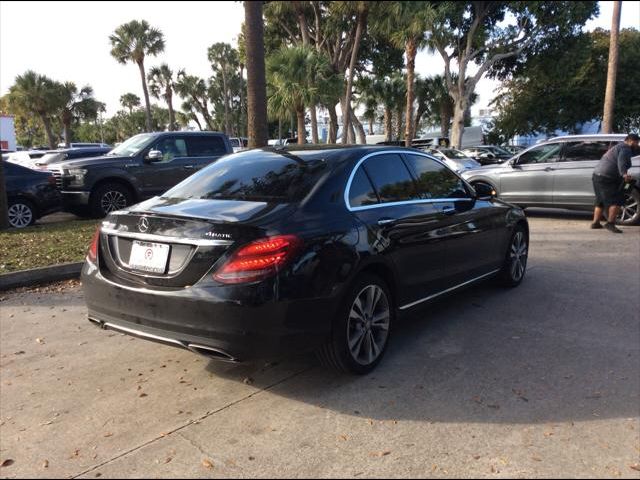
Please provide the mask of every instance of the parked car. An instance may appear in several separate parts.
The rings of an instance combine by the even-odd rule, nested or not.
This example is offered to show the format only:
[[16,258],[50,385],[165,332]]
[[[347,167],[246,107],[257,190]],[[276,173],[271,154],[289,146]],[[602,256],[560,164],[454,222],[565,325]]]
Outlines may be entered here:
[[441,160],[451,169],[459,173],[465,170],[479,167],[482,165],[475,160],[467,156],[459,150],[452,148],[433,148],[428,147],[419,149]]
[[12,152],[7,154],[2,154],[6,161],[27,167],[31,167],[36,159],[40,158],[45,155],[46,151],[42,150],[25,150],[21,151]]
[[103,156],[112,150],[110,147],[77,147],[73,148],[53,150],[48,151],[40,158],[33,160],[33,168],[42,169],[47,169],[50,165],[67,160],[71,160]]
[[465,148],[461,151],[466,155],[469,156],[483,165],[499,164],[509,159],[514,155],[500,147],[493,145],[481,145]]
[[232,152],[232,148],[225,134],[217,132],[157,132],[140,134],[127,140],[104,156],[58,163],[50,167],[58,179],[58,186],[62,193],[64,208],[72,213],[102,217],[114,210],[122,209],[139,201],[162,193],[195,172],[224,155]]
[[[593,169],[606,151],[614,145],[624,140],[625,135],[580,135],[556,137],[535,145],[514,156],[512,160],[497,166],[465,171],[462,176],[474,186],[482,184],[492,187],[502,199],[526,207],[534,206],[586,210],[593,210],[595,196],[592,183]],[[623,225],[636,225],[640,223],[640,192],[637,182],[635,187],[629,190],[626,196],[626,203],[617,222]],[[640,155],[632,158],[632,168],[629,173],[637,180],[640,176]]]
[[187,349],[217,359],[233,361],[275,357],[300,350],[317,349],[323,362],[341,370],[363,374],[374,368],[384,354],[397,314],[483,279],[497,277],[507,286],[517,286],[524,278],[528,251],[528,225],[522,209],[494,198],[482,187],[475,191],[441,161],[415,149],[363,146],[345,147],[304,147],[256,149],[227,156],[159,196],[108,216],[94,235],[81,275],[90,321],[101,327]]
[[10,226],[16,228],[23,228],[33,224],[39,218],[47,214],[55,212],[61,208],[61,198],[56,186],[56,178],[49,172],[43,172],[30,169],[8,161],[1,161],[5,177],[8,205],[8,217]]
[[231,137],[230,136],[229,141],[233,149],[233,152],[236,153],[240,151],[246,150],[248,147],[248,139],[245,137]]
[[502,148],[513,155],[522,151],[526,149],[526,147],[525,146],[515,145],[506,145],[502,147]]

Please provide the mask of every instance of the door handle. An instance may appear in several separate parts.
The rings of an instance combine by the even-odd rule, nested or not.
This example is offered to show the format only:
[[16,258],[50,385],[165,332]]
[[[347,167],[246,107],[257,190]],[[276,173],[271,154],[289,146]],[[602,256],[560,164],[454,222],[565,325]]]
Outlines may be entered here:
[[195,165],[186,165],[182,167],[184,168],[182,169],[191,170],[195,169]]
[[554,171],[555,169],[551,167],[547,167],[543,170],[546,172]]
[[455,207],[449,206],[445,206],[440,210],[446,215],[450,215],[454,214],[456,210]]
[[392,224],[396,223],[397,220],[393,218],[381,218],[383,219],[379,219],[377,223],[378,223],[379,226],[393,225]]

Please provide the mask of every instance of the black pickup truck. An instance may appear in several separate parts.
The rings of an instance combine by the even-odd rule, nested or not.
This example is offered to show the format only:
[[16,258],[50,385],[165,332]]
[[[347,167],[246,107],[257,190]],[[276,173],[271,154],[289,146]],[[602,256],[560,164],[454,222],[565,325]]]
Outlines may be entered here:
[[198,170],[233,151],[232,147],[226,135],[218,132],[157,132],[153,133],[143,133],[130,138],[103,156],[51,164],[49,170],[56,176],[58,189],[61,191],[64,210],[84,216],[102,217],[112,211],[121,209],[148,198],[161,194]]

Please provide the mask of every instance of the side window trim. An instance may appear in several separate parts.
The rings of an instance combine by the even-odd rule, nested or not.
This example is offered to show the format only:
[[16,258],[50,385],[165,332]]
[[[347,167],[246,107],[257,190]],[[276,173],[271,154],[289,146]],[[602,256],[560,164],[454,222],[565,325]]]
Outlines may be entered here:
[[377,200],[377,205],[382,203],[380,199],[380,195],[366,168],[366,167],[363,163],[360,167],[364,173],[372,189],[376,196]]
[[[380,155],[389,154],[399,154],[404,164],[405,162],[404,156],[407,152],[403,150],[385,150],[383,151],[370,153],[361,158],[352,169],[343,193],[343,199],[347,210],[351,212],[371,209],[385,207],[411,204],[432,203],[436,203],[444,201],[467,201],[471,199],[467,198],[447,198],[423,199],[409,200],[396,202],[380,203],[372,205],[360,206],[351,207],[349,200],[349,195],[354,176],[358,168],[369,158]],[[418,156],[422,156],[435,161],[448,169],[445,163],[434,157],[421,152],[410,152]],[[365,168],[364,171],[379,199],[379,195]],[[414,175],[411,170],[407,167],[410,176],[415,183]],[[453,172],[459,179],[460,176]]]

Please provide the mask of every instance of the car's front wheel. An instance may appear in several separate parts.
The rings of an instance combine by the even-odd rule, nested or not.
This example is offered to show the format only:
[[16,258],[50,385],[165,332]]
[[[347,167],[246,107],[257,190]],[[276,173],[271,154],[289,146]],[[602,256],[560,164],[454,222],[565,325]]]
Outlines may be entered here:
[[129,188],[119,183],[108,183],[100,185],[92,194],[90,202],[91,206],[91,212],[94,217],[100,218],[105,216],[110,212],[122,209],[132,204],[133,196]]
[[637,188],[632,188],[631,191],[625,194],[625,205],[622,207],[621,212],[616,220],[617,225],[640,225],[640,192]]
[[8,213],[8,217],[9,225],[14,228],[23,228],[32,225],[36,219],[36,213],[34,205],[30,201],[22,199],[9,200]]
[[357,374],[365,374],[373,370],[383,357],[386,349],[394,317],[394,310],[392,298],[388,288],[384,281],[376,275],[364,274],[359,277],[346,296],[337,316],[333,323],[333,330],[330,338],[326,344],[319,350],[318,355],[322,363],[340,371]]
[[506,252],[503,265],[498,275],[498,278],[501,284],[508,287],[514,287],[520,284],[525,276],[528,257],[529,243],[528,235],[526,230],[522,225],[518,225],[514,230],[510,239],[509,245]]

